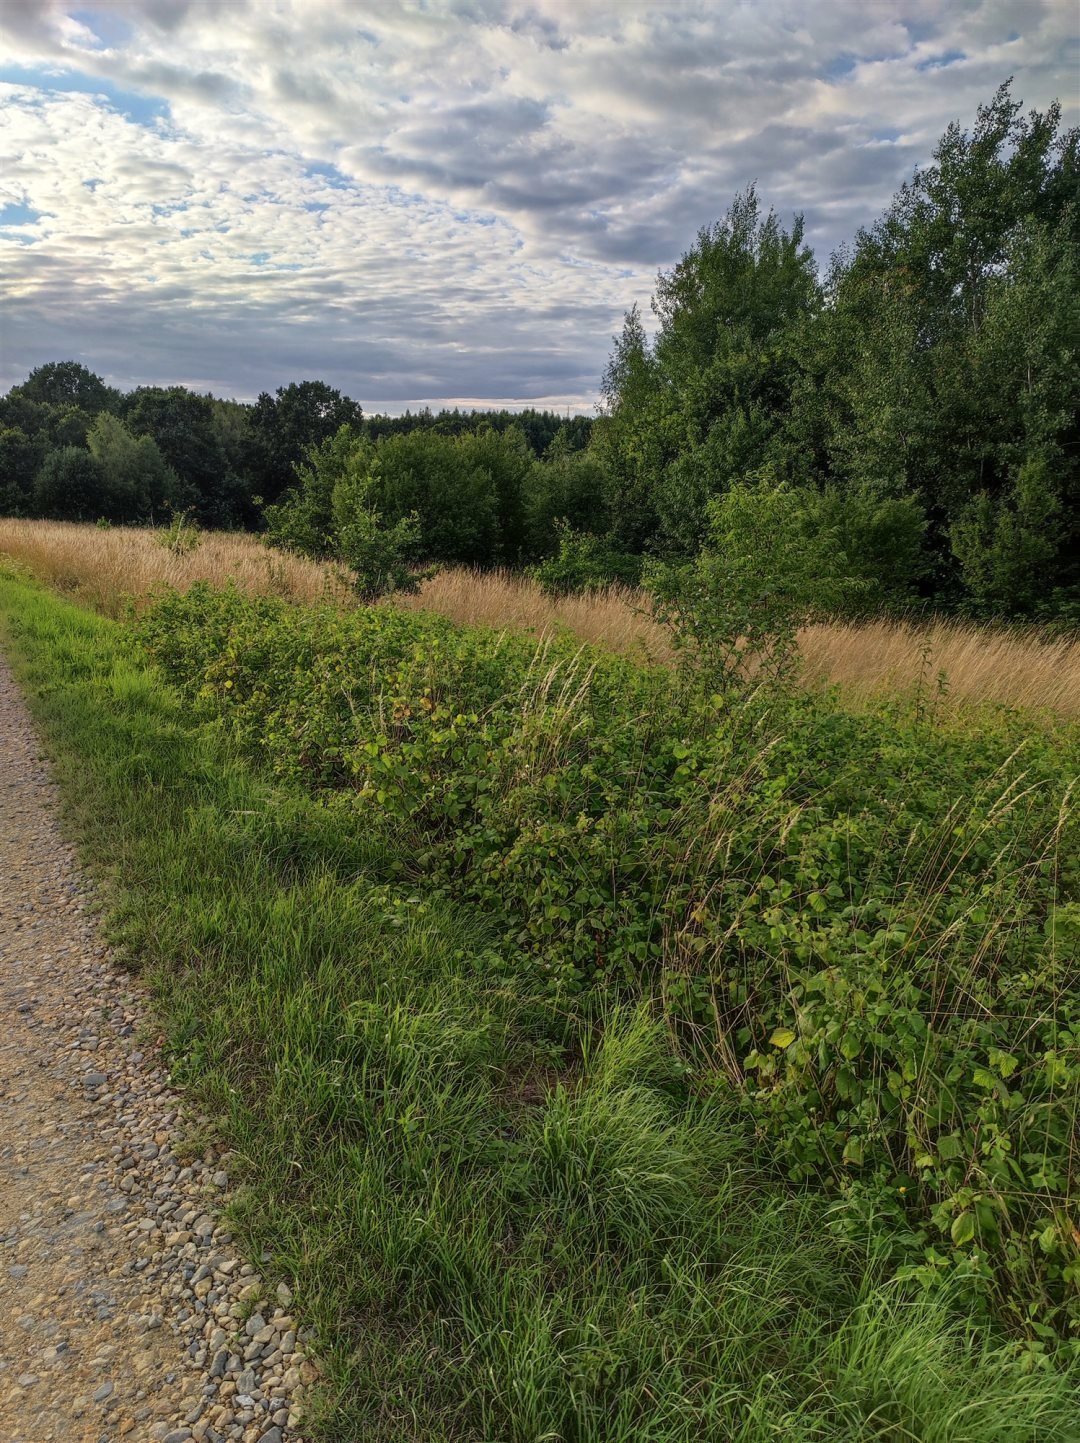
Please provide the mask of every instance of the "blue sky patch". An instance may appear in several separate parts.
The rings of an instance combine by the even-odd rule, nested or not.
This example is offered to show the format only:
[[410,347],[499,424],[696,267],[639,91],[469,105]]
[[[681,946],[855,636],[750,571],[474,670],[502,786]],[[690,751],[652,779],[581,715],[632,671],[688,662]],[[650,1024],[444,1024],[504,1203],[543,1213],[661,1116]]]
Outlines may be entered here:
[[131,25],[113,10],[98,10],[87,8],[70,12],[71,18],[94,32],[102,48],[118,48],[127,43],[134,33]]
[[304,168],[305,175],[311,178],[318,178],[326,181],[329,185],[339,188],[346,188],[351,187],[352,183],[336,166],[330,163],[314,161],[305,163]]
[[0,206],[0,226],[6,227],[30,225],[39,219],[41,213],[35,210],[24,202],[12,202]]
[[108,80],[71,70],[51,70],[44,67],[6,65],[0,67],[0,81],[16,85],[31,86],[53,94],[80,93],[103,96],[114,109],[137,124],[148,126],[158,119],[169,117],[169,107],[164,99],[123,90]]
[[939,55],[930,57],[916,65],[917,71],[924,71],[939,68],[945,68],[953,64],[966,59],[966,52],[955,50],[948,50]]
[[823,70],[824,77],[830,80],[837,80],[842,79],[853,72],[858,62],[856,57],[849,53],[844,53],[825,63]]

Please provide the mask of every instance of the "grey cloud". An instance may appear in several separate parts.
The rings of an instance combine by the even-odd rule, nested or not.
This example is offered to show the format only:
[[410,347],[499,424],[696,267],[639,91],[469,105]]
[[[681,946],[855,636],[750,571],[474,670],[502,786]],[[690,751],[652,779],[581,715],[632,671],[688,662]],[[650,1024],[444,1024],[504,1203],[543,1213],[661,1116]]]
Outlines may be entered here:
[[[59,4],[9,0],[0,20],[21,63],[79,69],[169,102],[172,124],[141,128],[92,100],[18,99],[0,117],[2,163],[44,219],[7,264],[15,281],[5,309],[5,362],[24,375],[31,364],[94,342],[98,367],[122,382],[154,376],[248,394],[303,374],[327,374],[366,403],[402,405],[437,396],[572,396],[588,406],[622,313],[751,180],[784,218],[805,210],[809,237],[822,257],[874,216],[952,117],[969,122],[1006,72],[1017,71],[1017,93],[1040,107],[1059,92],[1076,120],[1072,10],[1066,0],[975,0],[945,8],[936,0],[833,0],[811,7],[780,0],[683,0],[646,7],[609,0],[412,0],[357,6],[354,0],[279,0],[273,8],[225,0],[130,0],[123,9],[130,36],[107,51],[88,51]],[[930,57],[963,51],[962,64],[919,69]],[[310,168],[315,161],[334,162],[334,184]],[[93,194],[78,181],[101,177]]]

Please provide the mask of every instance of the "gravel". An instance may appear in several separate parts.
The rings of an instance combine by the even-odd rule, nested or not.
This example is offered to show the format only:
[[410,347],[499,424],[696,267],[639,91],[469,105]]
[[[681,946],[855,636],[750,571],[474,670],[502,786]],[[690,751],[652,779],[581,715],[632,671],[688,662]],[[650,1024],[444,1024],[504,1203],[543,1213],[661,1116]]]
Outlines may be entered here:
[[114,966],[94,923],[93,896],[57,823],[57,797],[22,699],[0,659],[0,1003],[7,1020],[0,1047],[0,1315],[13,1321],[0,1332],[0,1439],[12,1443],[301,1443],[302,1396],[319,1375],[308,1354],[311,1338],[291,1313],[292,1291],[240,1255],[217,1210],[228,1197],[230,1156],[209,1145],[194,1162],[183,1155],[182,1139],[207,1120],[185,1116],[182,1095],[167,1082],[145,998],[133,980]]

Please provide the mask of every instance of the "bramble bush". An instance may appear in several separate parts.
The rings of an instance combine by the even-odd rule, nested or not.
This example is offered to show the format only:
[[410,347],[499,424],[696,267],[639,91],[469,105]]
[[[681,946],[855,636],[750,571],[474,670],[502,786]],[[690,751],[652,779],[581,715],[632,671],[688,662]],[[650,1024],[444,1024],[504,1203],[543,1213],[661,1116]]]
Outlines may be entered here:
[[792,1179],[832,1190],[836,1230],[876,1237],[910,1278],[962,1278],[1038,1350],[1064,1338],[1080,1348],[1080,1223],[1076,1179],[1080,1081],[1080,855],[1069,793],[1080,750],[1075,726],[1042,727],[1007,711],[964,714],[896,704],[850,715],[835,703],[777,687],[710,692],[697,681],[560,641],[460,628],[434,615],[374,607],[344,614],[199,587],[163,597],[141,622],[141,642],[179,690],[248,754],[389,832],[409,863],[391,902],[407,912],[419,887],[471,902],[497,920],[502,941],[490,959],[516,983],[585,1018],[600,997],[656,998],[680,1044],[694,1089],[741,1098],[762,1139]]

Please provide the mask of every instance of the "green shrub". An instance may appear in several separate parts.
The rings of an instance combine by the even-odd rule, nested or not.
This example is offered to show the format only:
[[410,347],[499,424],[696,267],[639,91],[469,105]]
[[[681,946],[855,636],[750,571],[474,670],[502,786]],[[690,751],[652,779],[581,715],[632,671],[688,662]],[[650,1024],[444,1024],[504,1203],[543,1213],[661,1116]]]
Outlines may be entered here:
[[818,616],[867,610],[887,599],[903,599],[919,570],[920,546],[925,524],[917,504],[909,499],[891,501],[853,494],[801,491],[766,479],[735,485],[707,505],[708,533],[704,547],[692,561],[648,563],[642,579],[652,594],[655,616],[672,628],[676,644],[690,649],[696,667],[705,667],[727,688],[753,678],[784,679],[796,666],[798,628]]
[[[1033,1339],[1068,1334],[1080,1313],[1074,1165],[1080,1079],[1080,999],[1076,986],[1077,826],[1067,800],[1078,757],[1076,728],[1043,729],[1005,712],[937,719],[897,706],[851,716],[822,701],[769,690],[734,703],[683,680],[570,644],[457,628],[439,617],[380,609],[345,616],[200,588],[162,600],[142,624],[143,645],[202,712],[278,775],[341,794],[366,829],[376,820],[399,839],[403,899],[419,884],[482,909],[501,937],[493,965],[562,1006],[591,1007],[596,997],[656,995],[699,1080],[748,1108],[792,1180],[814,1180],[836,1196],[835,1229],[884,1235],[895,1262],[923,1280],[956,1271]],[[588,1146],[570,1094],[563,1102],[563,1149]]]
[[548,596],[556,596],[601,590],[614,584],[633,586],[640,580],[642,557],[613,550],[604,538],[576,530],[565,520],[555,520],[554,529],[558,544],[558,552],[533,568],[531,573]]
[[199,548],[201,541],[201,532],[189,511],[179,511],[173,515],[168,526],[160,530],[157,535],[158,544],[176,556],[189,555]]

